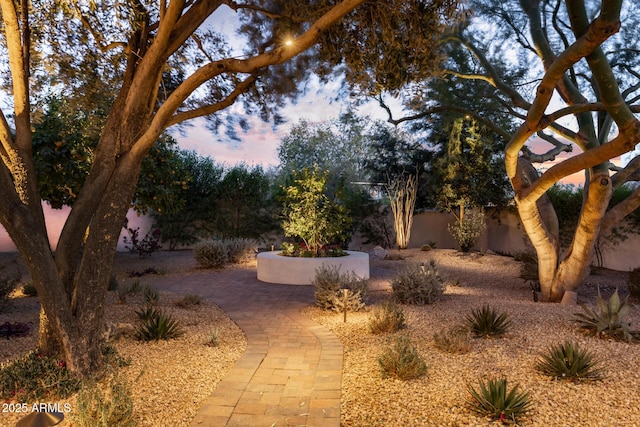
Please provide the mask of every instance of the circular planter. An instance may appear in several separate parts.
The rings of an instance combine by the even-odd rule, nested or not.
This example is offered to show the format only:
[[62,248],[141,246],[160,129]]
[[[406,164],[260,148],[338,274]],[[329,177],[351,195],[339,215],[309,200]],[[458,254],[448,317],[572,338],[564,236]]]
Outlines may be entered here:
[[310,258],[292,257],[282,256],[280,252],[262,252],[257,255],[257,276],[258,280],[269,283],[299,285],[310,285],[315,276],[315,270],[323,265],[328,266],[339,266],[341,272],[353,272],[358,276],[362,278],[369,278],[369,255],[363,252],[347,251],[348,256],[336,257]]

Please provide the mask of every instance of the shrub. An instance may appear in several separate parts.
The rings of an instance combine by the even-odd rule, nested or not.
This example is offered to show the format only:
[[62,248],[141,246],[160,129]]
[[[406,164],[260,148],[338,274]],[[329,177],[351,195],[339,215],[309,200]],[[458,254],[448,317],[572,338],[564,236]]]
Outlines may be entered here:
[[637,267],[629,272],[627,282],[628,288],[630,295],[636,298],[640,298],[640,267]]
[[129,237],[124,236],[123,240],[126,249],[128,249],[130,253],[137,253],[140,258],[145,258],[161,248],[160,242],[161,232],[159,229],[149,230],[142,240],[139,235],[140,231],[138,227],[134,229],[128,227],[128,219],[125,219],[125,222],[123,226],[129,235]]
[[368,284],[367,280],[359,277],[353,272],[347,273],[340,273],[340,266],[327,266],[323,265],[316,269],[316,275],[312,282],[315,289],[315,294],[316,304],[326,310],[345,311],[345,305],[342,289],[349,289],[347,297],[346,306],[346,311],[358,311],[364,307],[368,289]]
[[158,290],[151,286],[145,286],[143,289],[143,294],[145,302],[148,305],[154,305],[158,303],[159,301],[159,294]]
[[249,262],[254,259],[258,249],[258,244],[255,240],[246,238],[229,238],[222,241],[226,248],[229,262],[236,264]]
[[392,377],[404,380],[408,380],[418,378],[425,374],[427,369],[427,365],[420,355],[415,347],[407,336],[402,336],[397,338],[393,346],[388,349],[378,358],[383,378]]
[[108,365],[116,368],[130,366],[131,364],[131,357],[127,358],[119,355],[116,348],[112,345],[103,341],[102,345],[101,352],[104,358],[105,363]]
[[553,345],[548,349],[546,353],[540,355],[540,358],[535,365],[536,369],[545,374],[554,378],[564,380],[598,380],[602,378],[602,373],[603,369],[600,365],[600,362],[594,360],[592,353],[585,349],[580,348],[577,343],[567,342],[565,344]]
[[369,329],[371,333],[378,334],[398,331],[399,330],[405,327],[405,319],[403,311],[393,300],[387,300],[379,306],[375,308],[369,322]]
[[477,337],[493,337],[503,335],[509,327],[511,323],[508,313],[498,313],[495,309],[486,305],[479,309],[472,310],[466,317],[467,324],[472,334]]
[[611,338],[617,340],[624,340],[630,342],[635,339],[638,332],[630,330],[630,323],[625,320],[631,307],[628,301],[628,297],[621,303],[617,288],[607,302],[602,298],[598,287],[597,305],[599,313],[590,309],[584,305],[580,305],[585,313],[575,313],[575,321],[583,330],[588,336],[597,336],[600,338]]
[[423,305],[432,303],[443,294],[445,289],[444,282],[439,273],[433,260],[431,260],[428,265],[420,264],[405,267],[391,283],[393,293],[397,301],[403,304],[410,304]]
[[137,280],[126,286],[119,286],[116,295],[117,302],[122,304],[126,302],[126,297],[134,295],[139,293],[142,288],[139,280]]
[[216,328],[214,328],[211,333],[210,337],[209,338],[205,343],[205,345],[212,347],[219,347],[219,330]]
[[531,409],[531,404],[529,400],[529,394],[526,392],[519,392],[519,386],[517,385],[508,391],[506,378],[498,380],[489,380],[485,383],[479,380],[479,391],[475,390],[472,386],[468,385],[468,391],[471,397],[467,402],[467,407],[473,412],[482,416],[488,416],[494,419],[504,421],[510,420],[515,423],[517,417],[526,413]]
[[81,383],[67,368],[64,361],[42,355],[36,352],[30,352],[21,358],[9,363],[0,366],[0,398],[19,402],[63,399],[73,394],[79,390]]
[[487,228],[484,219],[485,214],[483,209],[468,210],[464,217],[451,224],[448,225],[448,230],[449,232],[459,245],[461,252],[469,252],[474,246],[484,230]]
[[81,427],[109,427],[113,426],[126,427],[132,427],[137,425],[137,421],[134,415],[134,405],[130,385],[117,375],[112,375],[106,385],[107,390],[103,391],[102,387],[98,384],[94,382],[89,383],[82,388],[78,394],[75,409],[72,416],[74,421],[74,425]]
[[221,269],[229,262],[228,257],[227,250],[221,241],[210,241],[208,242],[202,242],[196,245],[193,250],[193,254],[196,261],[199,265],[206,268]]
[[161,310],[150,307],[143,311],[135,313],[140,317],[141,324],[137,330],[137,338],[144,341],[159,340],[166,340],[181,337],[184,333],[178,322],[170,315],[165,313]]
[[203,299],[200,295],[194,294],[186,294],[174,303],[177,306],[183,308],[190,308],[197,305],[201,305],[203,303]]
[[471,342],[471,335],[469,329],[462,327],[455,327],[447,330],[443,329],[439,332],[437,332],[433,335],[435,347],[444,352],[455,354],[464,354],[470,351],[472,347]]

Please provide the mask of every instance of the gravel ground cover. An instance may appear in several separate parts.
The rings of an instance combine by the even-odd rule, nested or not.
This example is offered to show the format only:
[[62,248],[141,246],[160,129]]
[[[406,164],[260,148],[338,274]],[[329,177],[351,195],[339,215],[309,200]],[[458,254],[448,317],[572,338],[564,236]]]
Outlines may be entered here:
[[[448,286],[444,296],[434,304],[420,307],[403,305],[408,327],[394,334],[372,335],[368,330],[370,312],[350,313],[345,324],[342,315],[311,308],[306,310],[307,315],[332,330],[345,345],[341,426],[491,426],[490,420],[472,415],[465,405],[468,383],[476,387],[480,379],[507,378],[509,385],[518,384],[531,395],[534,406],[530,414],[520,420],[521,425],[534,426],[640,426],[640,408],[637,400],[640,393],[640,345],[596,339],[584,336],[571,321],[580,308],[533,302],[530,286],[518,278],[520,264],[509,257],[475,254],[463,255],[452,250],[437,250],[429,252],[412,250],[400,252],[404,261],[372,261],[372,275],[386,279],[374,279],[373,284],[382,290],[403,264],[434,259],[440,271],[445,275]],[[533,369],[538,355],[550,346],[567,340],[576,341],[606,362],[606,378],[598,382],[573,383],[551,379]],[[513,321],[509,332],[502,338],[472,339],[472,351],[466,354],[454,355],[435,349],[433,333],[462,323],[467,312],[486,304],[508,313]],[[428,365],[427,375],[419,379],[408,381],[381,378],[378,357],[394,338],[404,333],[411,338]],[[618,286],[623,287],[627,275],[616,272],[602,272],[596,276],[591,276],[580,298],[581,302],[595,302],[596,284],[609,291]],[[640,311],[634,306],[629,317],[633,325],[640,326]],[[381,290],[372,296],[373,304],[390,295],[389,291]]]
[[[534,405],[531,413],[519,421],[523,426],[640,426],[640,406],[636,403],[640,392],[640,344],[629,344],[586,337],[570,322],[579,308],[533,302],[529,285],[518,278],[519,264],[511,258],[490,254],[463,255],[451,250],[417,251],[401,251],[403,260],[372,261],[371,307],[389,296],[389,282],[403,265],[433,259],[446,278],[448,286],[444,296],[434,304],[422,307],[403,306],[408,326],[399,333],[375,336],[368,332],[370,310],[349,314],[345,324],[342,315],[309,307],[304,313],[332,330],[344,344],[345,356],[341,417],[343,426],[492,426],[489,420],[473,416],[465,407],[467,384],[476,385],[478,380],[502,377],[530,392]],[[132,385],[136,412],[142,426],[187,426],[200,405],[247,346],[242,332],[212,303],[188,310],[175,307],[176,294],[161,293],[160,305],[181,321],[187,332],[182,338],[165,342],[143,343],[130,339],[121,339],[115,343],[120,355],[132,358],[132,365],[123,371]],[[606,361],[606,379],[593,383],[570,383],[549,379],[532,368],[539,354],[549,346],[566,340],[575,341]],[[469,354],[453,355],[436,350],[432,338],[434,333],[462,322],[469,310],[490,304],[512,316],[513,324],[506,336],[498,339],[474,339]],[[377,356],[400,334],[408,334],[428,364],[427,374],[420,379],[409,381],[381,378]],[[127,254],[118,254],[113,270],[121,278],[153,267],[166,275],[186,275],[197,269],[189,251],[161,252],[142,260]],[[626,273],[601,271],[588,279],[580,294],[580,302],[594,304],[597,284],[606,295],[619,286],[623,292]],[[36,298],[17,298],[7,312],[0,312],[0,321],[27,321],[37,327],[38,302]],[[135,309],[142,305],[141,297],[129,298],[126,304],[116,304],[111,294],[106,315],[111,322],[135,322]],[[32,336],[4,341],[0,347],[0,363],[12,359],[35,347],[37,337]],[[0,413],[0,425],[14,425],[20,416]],[[219,330],[220,347],[205,346],[214,328]],[[640,309],[633,307],[630,314],[631,325],[640,326]],[[152,284],[154,275],[140,277],[141,282]],[[72,425],[65,420],[61,426]]]

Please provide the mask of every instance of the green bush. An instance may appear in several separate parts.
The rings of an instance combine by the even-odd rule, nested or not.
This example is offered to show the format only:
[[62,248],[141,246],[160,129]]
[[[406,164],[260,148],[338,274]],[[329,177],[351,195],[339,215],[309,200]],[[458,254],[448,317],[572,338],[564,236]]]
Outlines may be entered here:
[[75,393],[79,390],[81,383],[66,367],[64,361],[42,355],[34,351],[27,354],[21,358],[9,363],[0,365],[0,399],[28,402],[58,399],[63,399]]
[[541,355],[535,366],[537,370],[549,376],[562,380],[598,380],[602,378],[603,369],[599,361],[595,361],[592,353],[585,349],[580,348],[577,343],[567,342],[565,344],[553,345],[545,353]]
[[435,347],[444,352],[455,354],[464,354],[469,352],[472,348],[470,332],[468,328],[460,327],[456,327],[449,329],[443,329],[433,335]]
[[468,210],[464,217],[451,224],[448,225],[448,230],[449,232],[459,245],[461,252],[469,252],[473,247],[486,228],[486,224],[484,220],[485,212],[481,209]]
[[636,298],[640,298],[640,267],[637,267],[629,272],[627,283],[629,292],[632,297]]
[[198,243],[193,250],[193,254],[196,261],[200,266],[207,268],[219,269],[224,268],[229,261],[226,247],[222,241],[209,241]]
[[575,321],[584,332],[590,336],[596,336],[600,338],[611,338],[617,340],[634,341],[639,333],[630,329],[630,324],[626,319],[631,306],[628,302],[628,297],[621,302],[617,288],[607,302],[602,298],[598,287],[597,306],[599,312],[594,311],[583,305],[581,306],[584,312],[575,314]]
[[374,334],[379,334],[393,332],[397,331],[405,327],[405,320],[404,313],[401,307],[396,304],[394,300],[387,300],[374,309],[369,322],[369,331]]
[[468,391],[471,398],[467,402],[467,407],[473,412],[481,416],[487,416],[493,419],[505,422],[510,420],[516,423],[516,418],[528,412],[531,408],[531,403],[527,392],[519,392],[519,386],[517,385],[508,391],[506,378],[499,380],[479,381],[479,390],[475,390],[472,386],[468,385]]
[[406,266],[391,283],[393,293],[397,301],[403,304],[413,304],[420,305],[431,304],[442,295],[445,289],[444,282],[437,269],[434,261],[432,259],[427,265],[421,264],[415,264],[410,266]]
[[404,380],[409,380],[421,377],[427,372],[427,365],[407,336],[402,336],[397,338],[393,346],[388,348],[378,359],[381,370],[382,378],[393,377]]
[[154,305],[158,303],[159,301],[159,291],[155,288],[151,286],[145,286],[143,289],[143,294],[145,302],[148,305]]
[[346,311],[360,311],[365,305],[365,301],[368,291],[368,284],[367,280],[359,277],[353,272],[345,273],[341,273],[339,266],[327,266],[323,265],[316,269],[316,275],[312,281],[315,291],[315,296],[316,304],[326,310],[344,311],[345,307],[344,296],[342,289],[348,289],[346,305]]
[[170,315],[165,313],[161,310],[147,306],[146,310],[136,313],[140,319],[141,323],[137,329],[137,336],[139,340],[147,341],[156,340],[166,340],[180,337],[185,334],[178,322]]
[[134,404],[130,384],[122,380],[117,374],[110,377],[106,385],[106,391],[97,383],[91,382],[82,387],[78,394],[75,409],[72,416],[75,425],[79,427],[110,427],[114,426],[123,427],[133,427],[137,425],[137,420],[134,416]]
[[477,337],[494,337],[503,335],[512,323],[507,313],[498,313],[495,309],[486,305],[479,309],[472,310],[466,317],[467,324],[472,334]]

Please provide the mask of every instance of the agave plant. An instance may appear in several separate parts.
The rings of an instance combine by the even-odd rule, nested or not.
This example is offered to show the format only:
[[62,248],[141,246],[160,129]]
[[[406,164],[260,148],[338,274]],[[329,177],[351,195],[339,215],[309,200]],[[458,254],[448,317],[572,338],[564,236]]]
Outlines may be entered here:
[[540,358],[536,364],[536,369],[547,375],[564,380],[598,380],[602,378],[603,368],[600,361],[594,360],[592,353],[585,349],[580,348],[577,343],[569,342],[557,345],[552,345],[545,354],[541,354]]
[[504,334],[510,325],[511,321],[507,313],[498,313],[495,309],[485,305],[480,309],[472,310],[472,312],[466,316],[466,321],[471,332],[475,337],[499,336]]
[[508,391],[506,378],[497,380],[489,380],[485,383],[479,380],[479,390],[474,389],[470,384],[467,389],[472,399],[467,400],[467,407],[473,412],[482,416],[488,416],[494,419],[498,419],[502,421],[511,420],[515,422],[516,417],[524,414],[531,409],[531,403],[529,399],[529,393],[523,391],[519,392],[519,384]]
[[170,315],[166,314],[160,310],[152,310],[154,311],[144,314],[148,314],[148,318],[144,319],[139,315],[141,318],[141,324],[137,330],[137,335],[138,339],[146,341],[157,340],[166,340],[181,337],[185,332],[180,328],[179,323]]
[[576,318],[575,322],[590,336],[597,336],[601,338],[609,337],[618,340],[625,340],[629,342],[634,340],[636,333],[630,330],[630,323],[625,320],[630,310],[631,306],[628,302],[628,296],[621,302],[617,288],[607,302],[602,297],[598,287],[597,305],[599,313],[581,304],[584,313],[575,313]]

